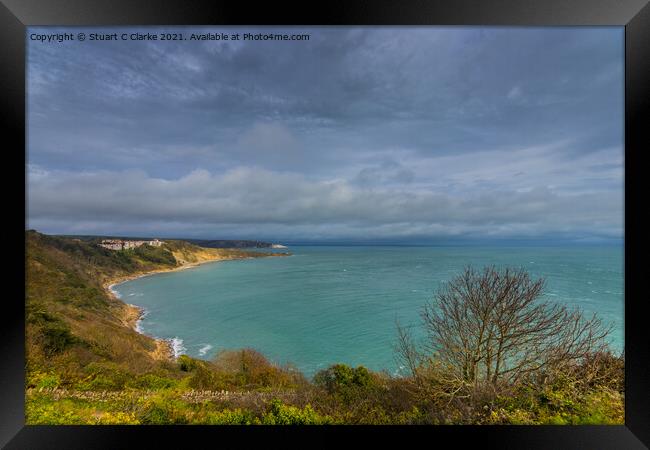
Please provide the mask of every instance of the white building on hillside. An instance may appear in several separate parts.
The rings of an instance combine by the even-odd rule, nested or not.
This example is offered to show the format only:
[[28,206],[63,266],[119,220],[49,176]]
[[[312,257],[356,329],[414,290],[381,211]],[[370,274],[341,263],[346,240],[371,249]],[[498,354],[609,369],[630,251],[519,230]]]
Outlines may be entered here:
[[156,247],[162,246],[165,242],[155,239],[150,241],[138,240],[130,240],[108,239],[104,239],[99,245],[105,248],[113,250],[121,250],[134,248],[139,247],[143,245],[148,245]]

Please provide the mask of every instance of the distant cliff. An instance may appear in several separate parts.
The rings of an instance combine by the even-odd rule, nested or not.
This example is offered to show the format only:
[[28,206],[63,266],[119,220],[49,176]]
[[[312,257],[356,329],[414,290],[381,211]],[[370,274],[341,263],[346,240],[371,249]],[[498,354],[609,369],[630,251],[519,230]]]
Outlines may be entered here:
[[274,244],[267,242],[251,240],[212,240],[190,239],[183,239],[186,241],[198,246],[206,248],[272,248]]

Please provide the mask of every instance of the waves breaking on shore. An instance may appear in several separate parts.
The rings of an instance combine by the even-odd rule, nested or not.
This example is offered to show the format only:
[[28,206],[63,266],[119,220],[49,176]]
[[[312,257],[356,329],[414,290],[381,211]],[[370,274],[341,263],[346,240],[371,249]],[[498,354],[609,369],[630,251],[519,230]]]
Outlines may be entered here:
[[107,287],[107,288],[116,298],[120,299],[122,298],[120,293],[114,289],[114,287],[117,283],[116,284],[112,284]]
[[144,318],[148,315],[149,311],[143,308],[136,305],[131,305],[130,303],[130,306],[134,306],[140,310],[140,314],[135,324],[135,331],[136,331],[141,334],[144,334],[144,332],[141,325]]
[[206,355],[206,354],[209,350],[213,348],[213,346],[209,344],[204,344],[198,351],[199,355],[202,356]]
[[[175,360],[176,359],[188,350],[184,345],[184,340],[176,336],[172,338],[160,338],[156,336],[150,336],[156,339],[162,340],[167,342]],[[142,327],[142,320],[149,314],[148,310],[140,306],[129,303],[127,305],[138,309],[140,313],[134,325],[134,330],[141,334],[146,334]],[[116,298],[121,299],[123,298],[119,291],[115,290],[114,287],[117,283],[108,286],[107,288]],[[206,352],[213,347],[207,345],[205,350]],[[128,294],[128,296],[134,296],[134,294]],[[141,294],[135,296],[141,296]]]
[[187,350],[185,346],[184,348],[183,341],[184,343],[183,339],[176,337],[175,337],[171,339],[166,339],[170,342],[171,348],[173,352],[174,358],[177,358]]

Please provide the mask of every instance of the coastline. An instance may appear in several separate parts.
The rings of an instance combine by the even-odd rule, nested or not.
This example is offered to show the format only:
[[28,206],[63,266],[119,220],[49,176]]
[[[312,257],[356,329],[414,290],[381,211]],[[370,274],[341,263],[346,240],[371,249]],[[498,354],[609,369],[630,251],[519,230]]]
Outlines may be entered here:
[[134,304],[126,303],[117,293],[113,288],[117,285],[129,281],[157,274],[184,270],[196,267],[205,264],[231,260],[250,259],[254,259],[254,257],[248,256],[237,257],[229,256],[225,257],[221,256],[217,256],[214,258],[190,263],[183,261],[180,266],[170,268],[156,269],[149,271],[132,274],[111,279],[102,283],[102,287],[108,294],[111,299],[121,306],[122,310],[122,320],[124,325],[132,329],[138,333],[153,339],[156,343],[156,347],[152,354],[155,359],[173,361],[180,355],[176,355],[175,342],[175,338],[159,338],[148,335],[140,328],[140,323],[148,311],[144,308]]

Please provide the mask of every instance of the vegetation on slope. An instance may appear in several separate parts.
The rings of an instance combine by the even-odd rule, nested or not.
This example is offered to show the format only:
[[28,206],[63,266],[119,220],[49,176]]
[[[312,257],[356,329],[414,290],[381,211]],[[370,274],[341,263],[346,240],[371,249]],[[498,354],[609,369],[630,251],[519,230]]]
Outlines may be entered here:
[[[117,252],[101,248],[91,242],[47,236],[27,231],[26,291],[27,343],[26,416],[28,424],[475,424],[588,424],[623,423],[623,358],[612,354],[604,345],[598,322],[584,321],[582,316],[556,316],[577,318],[586,334],[565,333],[562,350],[544,337],[544,308],[535,317],[532,335],[548,350],[534,359],[545,364],[509,365],[513,356],[501,358],[500,374],[516,372],[508,368],[520,367],[519,377],[494,376],[499,344],[523,348],[522,326],[503,336],[515,336],[515,340],[496,339],[496,331],[511,322],[496,320],[505,317],[503,299],[508,300],[513,318],[535,306],[536,283],[521,272],[505,274],[497,271],[463,274],[471,292],[453,291],[453,283],[434,300],[463,315],[436,315],[433,303],[423,310],[424,324],[429,340],[419,347],[405,330],[398,330],[399,353],[411,372],[398,377],[335,363],[309,380],[293,367],[275,365],[254,349],[223,351],[209,362],[183,355],[176,360],[161,357],[157,341],[132,330],[128,307],[108,294],[103,286],[110,281],[154,270],[164,270],[216,258],[236,258],[262,255],[238,250],[205,249],[180,241],[167,242],[162,248],[145,246]],[[443,326],[455,327],[460,316],[467,332],[457,334],[463,343],[463,352],[452,351],[456,348]],[[532,301],[516,303],[517,298]]]
[[160,247],[143,246],[128,250],[116,251],[105,249],[92,242],[49,236],[29,230],[26,235],[26,340],[28,387],[34,385],[33,377],[41,377],[43,373],[53,373],[62,387],[119,389],[134,375],[149,373],[178,377],[182,375],[172,361],[165,361],[160,354],[160,343],[133,330],[134,310],[110,295],[103,287],[109,282],[156,270],[170,270],[185,264],[213,260],[263,256],[267,254],[237,250],[205,249],[179,241],[171,241]]
[[127,311],[126,305],[110,297],[102,285],[111,279],[144,270],[171,267],[171,263],[163,264],[156,260],[147,262],[147,257],[139,254],[131,256],[123,252],[115,252],[82,242],[52,237],[28,231],[26,246],[26,341],[28,385],[32,376],[43,372],[56,374],[63,386],[81,382],[101,384],[106,377],[102,374],[109,371],[115,371],[117,366],[136,372],[145,372],[158,367],[151,354],[156,348],[155,341],[134,331],[124,321]]

